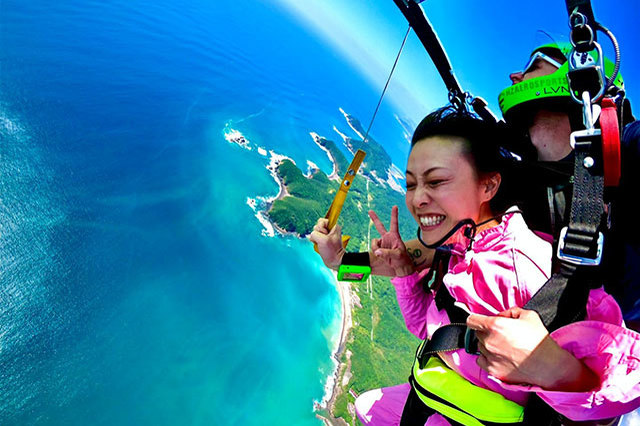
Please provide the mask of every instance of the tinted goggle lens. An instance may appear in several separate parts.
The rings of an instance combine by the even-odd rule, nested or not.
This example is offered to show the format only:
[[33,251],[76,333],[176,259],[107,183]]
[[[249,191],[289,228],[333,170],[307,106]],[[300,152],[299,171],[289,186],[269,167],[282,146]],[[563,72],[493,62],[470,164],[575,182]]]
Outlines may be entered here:
[[561,63],[554,59],[539,51],[537,51],[532,55],[527,63],[523,69],[522,73],[524,74],[530,71],[534,64],[538,60],[543,60],[559,69],[562,65]]

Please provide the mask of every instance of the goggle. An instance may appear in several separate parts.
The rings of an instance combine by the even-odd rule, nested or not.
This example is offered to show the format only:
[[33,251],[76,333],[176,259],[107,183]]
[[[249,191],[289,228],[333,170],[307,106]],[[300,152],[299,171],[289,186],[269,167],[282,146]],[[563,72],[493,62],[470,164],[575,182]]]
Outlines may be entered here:
[[529,72],[532,67],[537,60],[543,60],[559,69],[562,65],[561,63],[545,54],[540,51],[537,51],[532,55],[523,69],[522,74]]

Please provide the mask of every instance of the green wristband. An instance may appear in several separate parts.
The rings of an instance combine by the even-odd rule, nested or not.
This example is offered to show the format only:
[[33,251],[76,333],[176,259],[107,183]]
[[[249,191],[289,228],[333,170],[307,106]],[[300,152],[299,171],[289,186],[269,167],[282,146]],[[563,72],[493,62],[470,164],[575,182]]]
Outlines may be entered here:
[[365,282],[371,273],[371,270],[368,251],[363,253],[345,253],[342,259],[342,262],[338,270],[338,278],[340,281],[359,282]]

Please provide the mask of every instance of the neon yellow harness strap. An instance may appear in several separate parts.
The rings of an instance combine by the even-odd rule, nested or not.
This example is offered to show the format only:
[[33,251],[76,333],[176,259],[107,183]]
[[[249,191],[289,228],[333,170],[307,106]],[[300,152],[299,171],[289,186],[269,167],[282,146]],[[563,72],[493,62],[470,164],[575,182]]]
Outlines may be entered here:
[[474,385],[456,372],[445,365],[440,358],[433,356],[428,361],[424,369],[420,369],[417,359],[413,366],[413,376],[418,385],[438,398],[447,401],[450,405],[443,403],[434,398],[424,394],[414,386],[418,397],[428,406],[440,413],[456,421],[468,426],[482,426],[481,421],[510,424],[522,422],[525,408],[507,399],[499,393]]

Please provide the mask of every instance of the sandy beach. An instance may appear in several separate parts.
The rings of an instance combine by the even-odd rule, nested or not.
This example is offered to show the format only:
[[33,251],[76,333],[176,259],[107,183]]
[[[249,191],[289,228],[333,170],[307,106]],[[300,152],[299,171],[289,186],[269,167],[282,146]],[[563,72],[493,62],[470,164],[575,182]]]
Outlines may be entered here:
[[337,281],[337,274],[334,274],[336,286],[340,297],[342,308],[342,317],[340,335],[337,346],[332,355],[336,363],[336,368],[331,376],[327,378],[326,392],[318,411],[318,417],[322,419],[327,425],[344,425],[348,424],[342,419],[333,417],[334,405],[337,397],[345,390],[351,376],[350,369],[350,353],[346,352],[346,362],[341,362],[346,349],[346,344],[351,330],[353,326],[352,316],[353,302],[353,295],[350,284],[346,282]]

